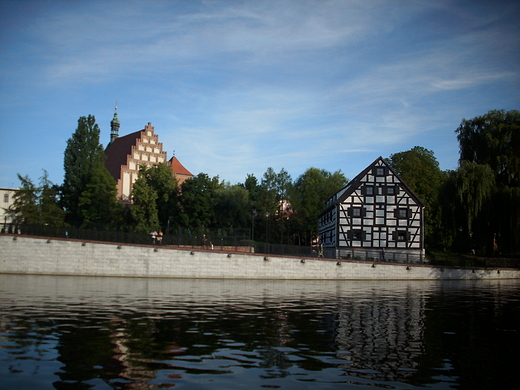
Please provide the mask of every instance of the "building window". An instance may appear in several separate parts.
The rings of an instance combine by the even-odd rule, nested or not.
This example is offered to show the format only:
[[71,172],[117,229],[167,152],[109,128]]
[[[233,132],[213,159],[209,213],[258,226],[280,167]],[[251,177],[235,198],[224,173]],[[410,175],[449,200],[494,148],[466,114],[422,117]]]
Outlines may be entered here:
[[395,209],[395,218],[402,219],[406,219],[411,218],[411,210],[408,208],[399,208]]
[[386,189],[386,194],[389,195],[396,195],[398,192],[398,188],[395,186],[387,186]]
[[398,231],[394,231],[392,235],[393,240],[395,241],[404,242],[409,241],[410,237],[410,233],[408,231],[404,230],[400,230]]
[[5,193],[7,194],[4,194],[4,202],[8,203],[9,201],[9,194]]
[[386,176],[386,171],[385,167],[375,167],[373,171],[373,174],[376,176]]
[[348,238],[352,240],[359,241],[365,240],[366,234],[363,230],[359,230],[350,230],[348,233]]
[[369,196],[373,196],[374,194],[374,187],[372,186],[364,186],[363,189],[363,194]]
[[348,214],[350,217],[359,218],[363,217],[366,215],[366,211],[365,208],[361,207],[350,207],[348,210]]

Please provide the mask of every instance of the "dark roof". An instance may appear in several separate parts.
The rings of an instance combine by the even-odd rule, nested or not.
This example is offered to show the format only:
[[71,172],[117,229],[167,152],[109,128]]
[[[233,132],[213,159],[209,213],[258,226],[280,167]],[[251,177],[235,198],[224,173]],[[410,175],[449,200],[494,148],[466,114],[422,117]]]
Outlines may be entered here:
[[406,184],[395,171],[387,162],[387,161],[380,156],[374,162],[369,165],[361,172],[348,183],[344,188],[332,196],[334,196],[340,192],[342,192],[341,196],[338,197],[334,203],[334,204],[326,208],[320,215],[321,216],[333,207],[341,203],[357,189],[362,184],[361,181],[362,178],[381,161],[391,172],[394,175],[399,179],[403,188],[420,206],[424,207],[424,204],[410,188]]
[[105,151],[106,159],[105,166],[116,181],[120,179],[121,166],[126,165],[127,163],[127,156],[131,154],[132,146],[136,145],[138,139],[141,138],[141,133],[144,129],[116,139],[108,145]]

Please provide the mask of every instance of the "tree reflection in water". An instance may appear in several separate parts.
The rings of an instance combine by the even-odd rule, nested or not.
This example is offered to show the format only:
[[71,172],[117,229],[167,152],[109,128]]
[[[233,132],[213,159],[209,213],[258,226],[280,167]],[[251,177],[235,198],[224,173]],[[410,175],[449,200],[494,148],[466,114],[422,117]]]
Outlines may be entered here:
[[1,346],[2,372],[6,388],[29,389],[36,383],[48,388],[50,384],[59,389],[154,389],[174,387],[197,388],[317,388],[321,389],[352,388],[419,388],[425,386],[436,388],[505,388],[513,380],[519,361],[518,355],[520,312],[518,282],[344,282],[284,281],[171,280],[0,275]]

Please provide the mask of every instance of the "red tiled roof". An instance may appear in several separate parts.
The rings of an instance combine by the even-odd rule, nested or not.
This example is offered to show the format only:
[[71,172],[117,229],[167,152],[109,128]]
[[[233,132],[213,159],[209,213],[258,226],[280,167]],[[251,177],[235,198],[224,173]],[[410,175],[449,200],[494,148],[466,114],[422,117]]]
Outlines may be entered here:
[[108,145],[105,151],[106,159],[105,166],[116,181],[120,178],[121,166],[127,164],[127,156],[131,154],[132,146],[136,145],[138,139],[141,138],[141,133],[144,129],[116,139]]
[[192,177],[193,176],[180,162],[176,157],[172,157],[169,161],[171,165],[172,169],[172,170],[175,175],[188,176]]

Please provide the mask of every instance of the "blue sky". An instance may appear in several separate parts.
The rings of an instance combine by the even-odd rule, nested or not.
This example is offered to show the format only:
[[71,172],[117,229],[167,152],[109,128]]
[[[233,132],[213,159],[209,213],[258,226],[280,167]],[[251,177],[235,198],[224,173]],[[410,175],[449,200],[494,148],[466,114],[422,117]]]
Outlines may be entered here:
[[137,131],[151,121],[170,159],[172,151],[192,174],[203,172],[233,183],[243,182],[249,173],[260,178],[269,166],[278,172],[284,167],[295,179],[310,167],[342,172],[351,179],[378,156],[386,157],[418,145],[434,151],[442,170],[457,168],[458,145],[454,131],[463,119],[483,114],[492,109],[520,109],[520,5],[519,1],[322,0],[252,1],[49,1],[0,0],[0,188],[20,185],[16,174],[28,175],[35,183],[46,169],[52,182],[59,184],[63,182],[63,152],[80,116],[94,115],[101,130],[101,144],[107,145],[116,99],[121,123],[120,136]]

